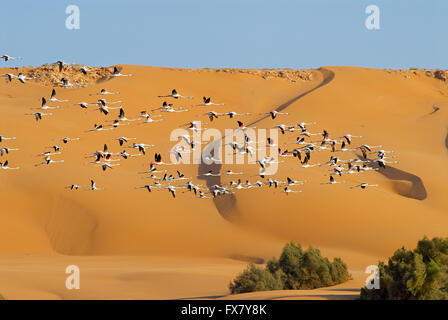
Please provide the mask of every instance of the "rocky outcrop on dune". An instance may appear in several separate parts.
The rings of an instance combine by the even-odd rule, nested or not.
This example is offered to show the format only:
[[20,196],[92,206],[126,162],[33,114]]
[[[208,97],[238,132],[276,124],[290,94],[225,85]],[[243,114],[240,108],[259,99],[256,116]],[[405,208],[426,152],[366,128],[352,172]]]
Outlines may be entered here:
[[287,80],[291,82],[306,81],[313,80],[313,74],[312,70],[304,70],[282,69],[240,69],[228,68],[216,69],[207,68],[203,69],[197,70],[196,71],[235,74],[241,73],[253,75],[261,77],[264,79],[268,80],[276,78],[282,78]]
[[448,80],[448,71],[446,70],[435,70],[437,71],[432,71],[432,76],[439,80],[446,81]]
[[[92,67],[80,65],[65,65],[62,71],[59,71],[59,66],[55,64],[53,65],[44,65],[39,67],[27,68],[11,68],[14,74],[21,72],[28,77],[33,78],[31,81],[38,82],[50,86],[58,86],[62,78],[67,78],[72,85],[83,87],[95,83],[100,80],[106,80],[113,74],[113,67]],[[85,68],[88,70],[85,75],[80,69]]]

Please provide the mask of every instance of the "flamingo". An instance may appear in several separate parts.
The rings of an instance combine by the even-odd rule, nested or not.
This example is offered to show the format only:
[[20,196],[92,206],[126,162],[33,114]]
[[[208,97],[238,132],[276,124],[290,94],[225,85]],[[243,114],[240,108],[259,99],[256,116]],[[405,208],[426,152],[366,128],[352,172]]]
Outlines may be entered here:
[[366,183],[361,183],[355,186],[350,187],[350,189],[356,188],[359,187],[363,189],[365,189],[367,187],[376,187],[379,185],[377,184],[373,184],[373,185]]
[[48,165],[52,163],[62,163],[65,161],[63,160],[53,160],[49,157],[51,156],[46,156],[44,161],[40,163],[34,165],[36,166],[36,167],[44,164]]
[[96,187],[96,184],[94,180],[91,180],[91,186],[88,190],[94,191],[99,190],[104,190],[104,188],[100,188]]
[[108,162],[106,162],[104,163],[99,164],[99,167],[101,167],[103,171],[106,171],[107,167],[108,168],[112,169],[114,167],[112,166],[117,166],[121,164],[112,164]]
[[100,125],[94,124],[94,128],[90,130],[85,131],[87,134],[87,132],[98,131],[105,131],[114,129],[112,128],[104,128],[103,125]]
[[31,80],[35,78],[31,77],[28,77],[24,75],[22,74],[24,73],[19,73],[17,77],[16,77],[21,83],[25,83],[26,81],[27,80]]
[[16,167],[12,168],[8,166],[9,163],[7,159],[6,161],[2,163],[1,161],[0,164],[0,169],[5,170],[16,170],[20,168],[18,167]]
[[[97,103],[98,107],[98,110],[106,115],[109,113],[109,110],[116,109],[121,109],[121,107],[111,107],[107,106],[105,100],[103,99],[99,99]],[[93,109],[92,111],[94,111]]]
[[130,125],[130,123],[124,123],[119,121],[121,120],[116,119],[116,121],[115,119],[111,125],[107,125],[109,126],[113,126],[111,127],[117,128],[119,126]]
[[118,140],[120,146],[123,146],[124,142],[128,142],[130,140],[136,140],[136,138],[118,137],[120,138],[116,138],[115,140]]
[[353,148],[349,149],[346,148],[346,144],[345,141],[342,141],[341,148],[334,151],[337,152],[342,152],[353,151],[357,150],[357,148]]
[[287,185],[289,186],[298,185],[302,185],[307,181],[303,181],[293,180],[289,177],[287,177]]
[[60,82],[56,83],[58,84],[62,87],[66,88],[70,87],[74,87],[77,86],[77,85],[70,83],[69,79],[68,79],[64,77],[62,78],[61,78]]
[[73,184],[65,187],[66,189],[75,190],[79,190],[77,189],[84,187],[76,184]]
[[12,57],[8,55],[4,54],[5,55],[0,56],[0,59],[3,59],[5,63],[6,62],[10,60],[22,60],[22,58],[20,57]]
[[[315,122],[306,123],[304,122],[299,122],[298,124],[297,122],[297,127],[299,127],[302,131],[306,131],[306,125],[312,125],[317,123]],[[324,131],[325,133],[325,130]]]
[[133,143],[133,145],[127,148],[131,148],[138,149],[144,156],[146,153],[146,148],[154,146],[155,145],[150,145],[142,143]]
[[85,66],[82,67],[77,70],[81,71],[84,75],[87,75],[87,72],[93,71],[91,70]]
[[56,63],[58,67],[59,72],[62,72],[65,65],[66,64],[62,61],[60,60],[56,62]]
[[170,185],[166,187],[171,194],[172,194],[173,198],[177,197],[176,196],[176,193],[175,188],[177,187],[174,187]]
[[386,167],[386,163],[393,164],[398,163],[398,161],[387,161],[383,159],[385,158],[379,158],[372,161],[373,162],[377,162],[380,168],[384,168],[385,169]]
[[351,144],[352,138],[362,138],[362,136],[354,136],[350,134],[346,134],[338,138],[342,138],[346,139],[347,143],[350,144]]
[[0,142],[2,142],[4,140],[14,140],[17,138],[15,137],[5,137],[1,135],[0,136]]
[[342,173],[344,169],[342,166],[337,166],[333,168],[333,174],[338,174],[336,175],[342,176]]
[[118,155],[124,158],[124,159],[128,159],[128,157],[142,156],[140,155],[142,154],[131,154],[127,153],[124,149],[123,152],[122,152],[118,154],[116,155]]
[[199,190],[199,194],[198,198],[203,199],[209,199],[212,197],[209,197],[205,196],[204,192],[200,191]]
[[329,182],[325,183],[320,183],[323,184],[329,184],[331,185],[339,183],[345,183],[345,181],[336,181],[332,175],[330,175]]
[[266,113],[262,113],[259,115],[261,115],[265,114],[270,115],[271,118],[274,119],[279,115],[288,115],[288,113],[282,113],[278,111],[274,110],[270,111]]
[[218,174],[214,174],[213,175],[212,170],[210,170],[206,173],[201,175],[204,176],[211,176],[215,177],[220,176],[219,172]]
[[57,106],[53,106],[51,107],[47,105],[47,102],[45,98],[43,97],[42,96],[42,100],[41,107],[39,108],[31,108],[34,109],[39,109],[43,110],[52,109],[57,109],[61,107]]
[[223,113],[218,115],[221,116],[229,116],[230,119],[231,117],[231,119],[235,117],[235,116],[239,116],[250,115],[250,113],[242,113],[238,114],[238,113],[231,111],[233,112]]
[[89,105],[98,105],[95,103],[80,102],[76,104],[74,104],[80,106],[82,108],[87,109]]
[[65,137],[58,139],[60,140],[65,144],[66,144],[70,141],[76,141],[81,139],[79,138],[72,138]]
[[293,126],[287,126],[283,124],[279,124],[281,125],[278,125],[272,128],[277,128],[281,130],[282,134],[285,134],[286,130],[287,131],[291,132],[296,130],[294,128]]
[[16,76],[10,73],[8,73],[1,76],[4,77],[5,77],[5,80],[8,84],[8,82],[12,82],[13,79],[18,77],[16,77]]
[[227,175],[240,175],[244,173],[242,172],[233,172],[232,170],[228,170],[224,173]]
[[164,96],[157,96],[160,98],[167,97],[171,97],[175,99],[183,98],[187,99],[191,99],[194,97],[188,96],[183,96],[178,93],[176,89],[173,89],[171,93],[171,94]]
[[24,115],[32,115],[34,116],[36,121],[41,120],[42,120],[42,117],[45,116],[50,115],[54,115],[51,113],[46,113],[38,112],[34,112],[36,113],[26,114]]
[[91,96],[94,95],[107,95],[120,94],[120,92],[109,92],[104,88],[102,89],[101,89],[99,93],[95,94],[90,94]]
[[[299,190],[292,190],[287,187],[285,187],[282,192],[283,194],[284,192],[287,196],[289,193],[300,193],[303,191]],[[276,193],[278,193],[277,191]]]
[[215,117],[217,119],[219,115],[218,114],[218,113],[214,111],[210,111],[208,112],[203,115],[207,115],[209,118],[210,122],[212,122]]
[[140,187],[136,187],[135,189],[145,189],[149,192],[152,192],[152,188],[153,188],[155,187],[148,184],[145,185]]
[[238,125],[238,129],[243,130],[250,128],[257,128],[255,127],[247,127],[242,123],[244,122],[238,121],[237,120]]
[[197,132],[203,128],[198,128],[202,125],[201,121],[192,121],[183,125],[182,126],[188,125],[188,130],[192,130],[193,132]]
[[186,112],[190,110],[186,109],[180,108],[175,108],[170,107],[163,109],[162,112],[166,112],[175,113]]
[[[139,124],[144,124],[148,123],[157,122],[163,121],[163,119],[158,119],[156,120],[152,118],[154,117],[148,114],[146,115],[145,116],[145,121],[142,123]],[[155,117],[159,117],[161,115],[155,115],[157,116],[153,116]]]
[[10,151],[16,151],[20,149],[18,148],[13,148],[4,147],[0,148],[0,156],[2,156],[6,153],[7,154],[9,154]]
[[36,157],[43,156],[48,156],[61,154],[61,152],[55,152],[53,153],[49,151],[47,151],[36,155]]
[[54,89],[53,88],[49,101],[54,102],[67,102],[70,100],[60,100],[56,98],[56,90]]
[[214,103],[212,102],[210,97],[208,97],[208,98],[204,96],[203,98],[203,102],[201,104],[197,105],[194,106],[212,106],[210,105],[218,106],[222,106],[225,104],[223,103]]
[[115,65],[112,75],[110,76],[114,78],[117,77],[125,77],[132,76],[132,74],[122,74],[120,73],[121,67],[120,69],[116,66]]

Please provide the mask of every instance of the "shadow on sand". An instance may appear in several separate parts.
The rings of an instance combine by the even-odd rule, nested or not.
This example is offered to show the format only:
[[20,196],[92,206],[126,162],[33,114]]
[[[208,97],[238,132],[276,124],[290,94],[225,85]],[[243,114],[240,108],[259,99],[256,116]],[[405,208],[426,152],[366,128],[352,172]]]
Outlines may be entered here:
[[[425,187],[421,178],[411,173],[402,170],[397,168],[392,167],[388,165],[386,168],[380,168],[377,172],[383,175],[387,178],[391,180],[402,181],[406,181],[411,183],[410,187],[404,188],[399,188],[396,184],[395,189],[397,193],[405,197],[414,199],[419,200],[425,200],[427,197],[427,192]],[[364,160],[361,155],[356,154],[359,159]],[[374,167],[373,162],[367,165],[370,167]]]

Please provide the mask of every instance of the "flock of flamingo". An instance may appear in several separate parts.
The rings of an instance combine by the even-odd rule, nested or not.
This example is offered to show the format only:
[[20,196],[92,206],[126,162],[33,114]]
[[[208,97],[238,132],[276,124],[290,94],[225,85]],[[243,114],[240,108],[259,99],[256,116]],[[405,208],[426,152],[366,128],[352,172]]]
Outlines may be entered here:
[[[331,185],[347,183],[339,178],[345,175],[358,174],[368,171],[383,170],[388,163],[398,163],[387,159],[396,157],[388,155],[394,151],[383,150],[381,145],[371,146],[363,144],[352,148],[353,140],[363,137],[348,134],[332,139],[327,131],[312,133],[308,131],[308,126],[317,124],[301,122],[294,125],[274,124],[281,134],[297,133],[295,140],[291,144],[296,145],[292,150],[283,149],[271,138],[267,138],[267,146],[278,149],[278,156],[264,157],[255,161],[260,167],[258,179],[253,183],[248,180],[243,183],[241,179],[224,184],[214,185],[206,190],[201,185],[193,183],[193,178],[185,176],[178,167],[174,174],[169,174],[161,168],[167,165],[176,165],[176,163],[163,163],[161,153],[154,153],[154,161],[150,162],[148,170],[140,173],[145,174],[153,182],[135,188],[151,191],[167,189],[175,199],[177,190],[182,189],[193,193],[199,198],[210,198],[225,194],[233,193],[237,190],[255,188],[266,186],[280,189],[286,194],[303,192],[292,187],[305,185],[306,180],[294,180],[288,177],[285,182],[266,175],[266,167],[274,162],[279,163],[279,157],[295,157],[302,168],[319,167],[327,167],[329,180],[321,183]],[[156,112],[172,113],[189,112],[192,108],[201,107],[224,106],[224,103],[214,103],[210,97],[203,97],[201,103],[185,107],[174,107],[172,103],[163,100],[162,106],[151,110],[151,115],[144,110],[135,118],[127,118],[120,100],[109,101],[104,97],[121,94],[119,92],[110,92],[104,89],[89,96],[101,96],[96,102],[78,102],[74,104],[84,109],[89,109],[88,113],[98,111],[110,119],[114,109],[119,111],[116,117],[105,121],[109,124],[94,124],[92,128],[84,132],[107,131],[134,123],[140,125],[163,121],[162,114],[152,114]],[[93,159],[92,163],[105,171],[120,165],[118,161],[140,156],[148,156],[147,150],[155,145],[133,142],[138,138],[121,136],[116,139],[123,151],[119,153],[110,152],[106,143],[102,149],[84,156]],[[67,104],[70,100],[61,100],[56,97],[56,91],[53,87],[49,98],[42,97],[40,106],[37,111],[24,114],[32,117],[39,122],[44,118],[53,116],[60,105],[49,105],[49,103]],[[237,129],[245,133],[242,141],[228,143],[236,154],[254,155],[256,148],[251,145],[256,143],[244,132],[251,127],[246,127],[242,121],[237,121]],[[177,146],[170,151],[179,162],[185,153],[191,153],[197,146],[190,135],[182,135],[177,138],[185,141],[185,146]],[[61,154],[61,147],[57,145],[47,147],[52,151],[46,151],[38,155],[44,159],[35,165],[36,167],[64,162],[64,160],[53,160],[52,156]],[[203,114],[212,122],[221,117],[233,118],[250,115],[250,113],[238,113],[231,111],[220,113],[212,110]],[[313,153],[327,151],[331,154],[328,162],[310,164]],[[174,88],[170,94],[157,96],[165,100],[194,99],[194,97],[182,95]],[[89,186],[81,186],[77,184],[71,184],[65,187],[71,190],[84,189],[94,191],[101,190],[92,178]],[[24,84],[29,80],[33,79],[22,74],[14,75],[10,73],[3,75],[8,83],[16,79]],[[202,176],[221,176],[242,175],[245,173],[228,170],[221,173],[210,170]],[[265,113],[274,121],[289,114],[275,110]],[[64,77],[58,83],[58,87],[67,88],[77,86]],[[10,152],[19,150],[18,148],[0,147],[0,157],[7,156]],[[379,185],[361,182],[349,187],[365,189]],[[110,77],[131,77],[131,74],[122,74],[119,68],[115,67]],[[340,159],[343,153],[360,151],[356,158]],[[8,160],[0,163],[0,170],[16,170],[20,167],[9,167]],[[195,132],[201,130],[198,126],[198,121],[190,121],[187,128]],[[5,62],[22,58],[4,55],[0,58]],[[59,140],[64,144],[81,139],[64,137]],[[67,65],[59,60],[56,64],[60,73]],[[79,72],[86,75],[92,70],[87,67],[79,67]],[[17,139],[14,137],[5,137],[0,135],[0,143]],[[208,155],[207,159],[216,163],[222,163],[222,160]],[[128,153],[125,149],[135,149],[137,153]],[[185,184],[173,185],[178,181],[186,181]],[[369,159],[370,154],[376,154],[375,159]]]

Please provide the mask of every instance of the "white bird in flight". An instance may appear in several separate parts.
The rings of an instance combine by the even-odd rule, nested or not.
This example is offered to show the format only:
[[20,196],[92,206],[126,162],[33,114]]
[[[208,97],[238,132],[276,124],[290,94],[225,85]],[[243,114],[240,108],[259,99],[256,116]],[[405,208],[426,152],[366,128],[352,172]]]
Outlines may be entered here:
[[0,59],[3,59],[5,63],[6,62],[10,60],[22,60],[22,58],[20,57],[12,57],[8,55],[4,54],[5,55],[0,56]]
[[7,159],[6,161],[2,163],[1,161],[0,164],[0,169],[5,170],[16,170],[20,168],[18,167],[16,167],[12,168],[8,166],[9,163]]
[[171,94],[163,96],[158,96],[159,98],[170,97],[176,99],[182,98],[187,99],[191,99],[194,97],[188,96],[183,96],[178,93],[176,89],[173,89],[171,93]]

